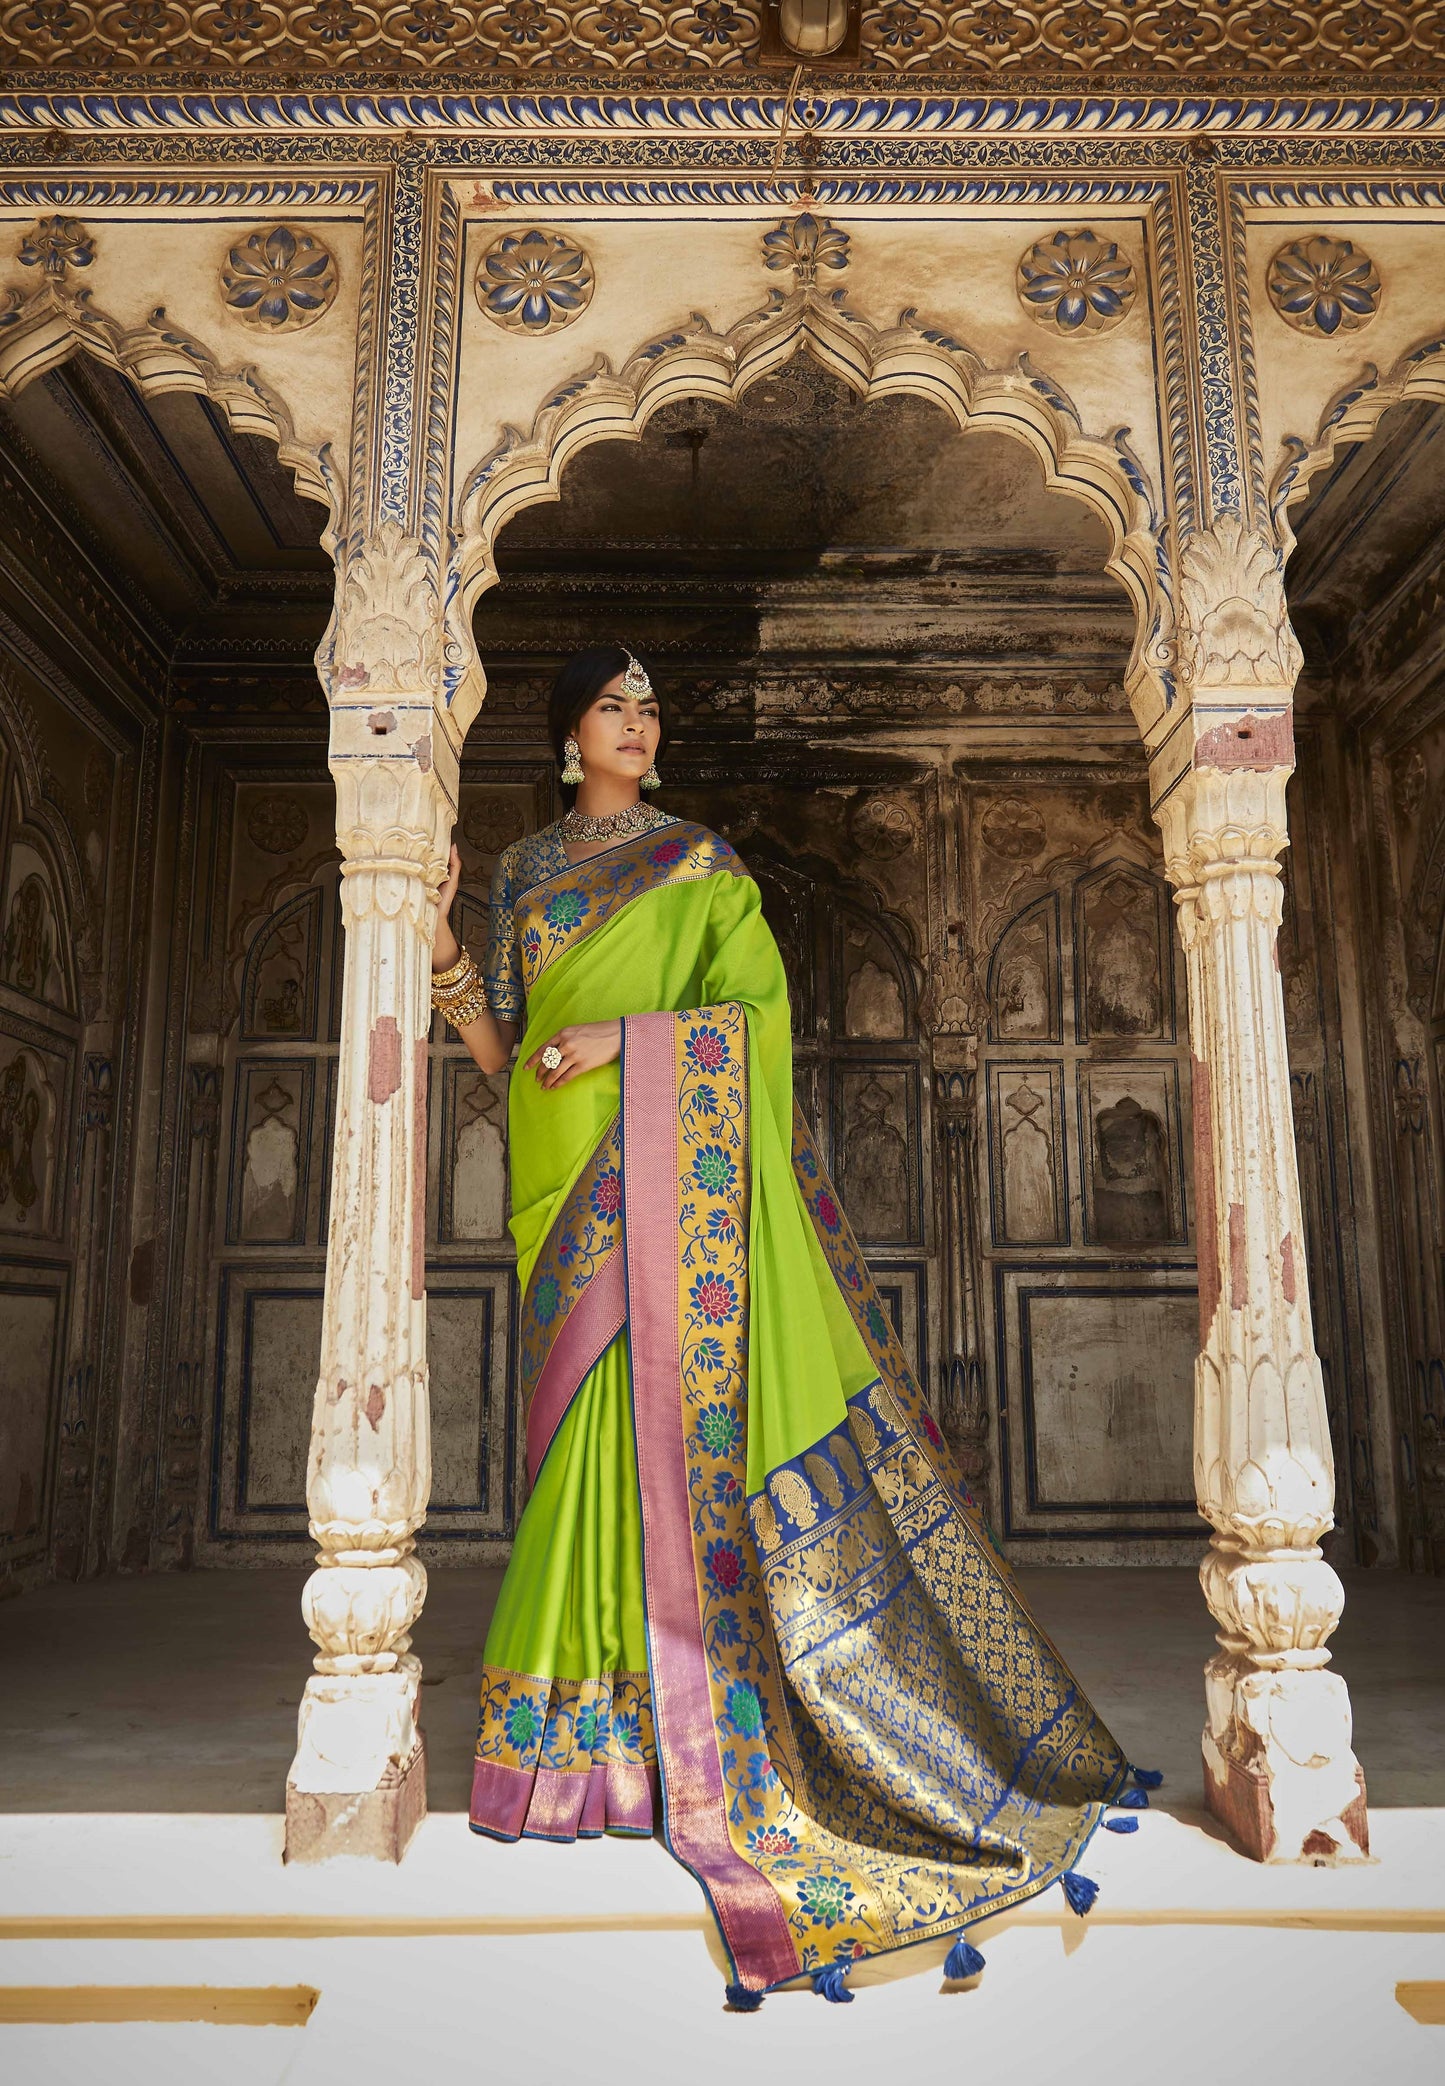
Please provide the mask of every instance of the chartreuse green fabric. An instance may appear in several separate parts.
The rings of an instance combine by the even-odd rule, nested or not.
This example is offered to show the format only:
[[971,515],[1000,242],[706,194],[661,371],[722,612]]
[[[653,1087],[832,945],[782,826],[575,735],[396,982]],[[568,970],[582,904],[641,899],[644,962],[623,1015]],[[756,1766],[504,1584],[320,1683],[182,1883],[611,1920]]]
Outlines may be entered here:
[[[748,1404],[748,1491],[758,1490],[768,1470],[802,1453],[841,1419],[846,1401],[876,1374],[828,1269],[798,1192],[791,1156],[792,1092],[791,1024],[784,969],[752,879],[726,873],[649,892],[543,971],[530,997],[509,1100],[513,1228],[523,1293],[557,1212],[619,1109],[619,1067],[614,1062],[551,1090],[522,1068],[531,1053],[564,1026],[663,1009],[741,1001],[748,1013],[752,1205],[749,1260],[752,1307]],[[641,1540],[626,1339],[619,1337],[582,1383],[549,1451],[519,1527],[510,1566],[486,1641],[485,1664],[552,1678],[646,1669],[641,1594]]]

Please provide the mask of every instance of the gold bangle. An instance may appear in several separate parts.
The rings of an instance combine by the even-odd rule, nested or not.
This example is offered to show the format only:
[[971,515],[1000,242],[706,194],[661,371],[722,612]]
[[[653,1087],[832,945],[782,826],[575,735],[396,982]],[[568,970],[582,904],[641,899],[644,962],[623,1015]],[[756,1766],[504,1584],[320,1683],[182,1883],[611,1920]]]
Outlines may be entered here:
[[457,994],[442,1010],[444,1017],[453,1028],[458,1031],[476,1021],[488,1006],[484,990],[479,979],[471,990],[463,994]]
[[434,993],[438,990],[445,990],[462,982],[474,967],[473,959],[468,951],[464,949],[457,963],[448,969],[441,971],[433,970],[431,974],[432,989]]
[[471,991],[479,982],[478,973],[474,964],[469,957],[465,969],[447,983],[433,982],[431,993],[432,1005],[444,1011],[449,1003],[459,995]]

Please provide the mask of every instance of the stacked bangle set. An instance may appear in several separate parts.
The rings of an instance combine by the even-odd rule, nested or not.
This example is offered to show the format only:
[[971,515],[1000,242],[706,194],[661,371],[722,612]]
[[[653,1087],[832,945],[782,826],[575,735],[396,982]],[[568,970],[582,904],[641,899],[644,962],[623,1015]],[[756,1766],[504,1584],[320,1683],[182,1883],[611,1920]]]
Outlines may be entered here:
[[464,949],[459,961],[448,970],[432,973],[431,1003],[458,1032],[485,1012],[488,1004],[482,979],[470,954]]

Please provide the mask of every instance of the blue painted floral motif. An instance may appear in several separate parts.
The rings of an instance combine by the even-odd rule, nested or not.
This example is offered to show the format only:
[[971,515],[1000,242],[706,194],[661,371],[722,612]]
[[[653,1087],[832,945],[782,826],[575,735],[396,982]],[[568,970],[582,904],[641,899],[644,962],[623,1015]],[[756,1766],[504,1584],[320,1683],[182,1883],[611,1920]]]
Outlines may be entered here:
[[590,1205],[595,1215],[609,1222],[616,1219],[620,1212],[622,1199],[622,1181],[620,1171],[614,1167],[607,1167],[601,1172],[589,1198]]
[[1126,317],[1135,295],[1134,270],[1115,242],[1103,242],[1089,229],[1072,232],[1061,230],[1050,239],[1035,245],[1020,259],[1017,283],[1019,297],[1033,317],[1063,333],[1106,330]]
[[221,270],[221,290],[228,308],[248,322],[274,332],[296,329],[318,320],[328,309],[339,287],[336,266],[329,249],[313,234],[293,232],[288,226],[280,224],[254,231],[229,252]]
[[555,1277],[545,1273],[533,1286],[531,1303],[532,1311],[543,1326],[549,1326],[555,1318],[561,1304],[561,1286]]
[[563,233],[533,227],[519,234],[508,233],[493,243],[481,261],[476,282],[477,299],[484,313],[500,326],[535,336],[545,336],[575,321],[590,303],[595,279],[591,262],[581,247]]
[[1285,321],[1300,330],[1315,331],[1326,336],[1360,328],[1371,320],[1380,306],[1381,282],[1371,258],[1348,241],[1320,235],[1286,244],[1275,255],[1268,270],[1267,287],[1274,308]]
[[[729,1607],[717,1611],[713,1618],[711,1629],[712,1640],[717,1646],[728,1648],[741,1642],[742,1632],[737,1612]],[[733,1483],[738,1482],[728,1474]]]

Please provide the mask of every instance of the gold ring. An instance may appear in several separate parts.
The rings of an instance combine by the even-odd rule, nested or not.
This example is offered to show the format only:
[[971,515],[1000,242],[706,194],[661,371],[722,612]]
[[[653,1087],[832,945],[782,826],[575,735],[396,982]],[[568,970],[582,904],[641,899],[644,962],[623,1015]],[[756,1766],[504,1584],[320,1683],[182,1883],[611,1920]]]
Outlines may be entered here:
[[549,1044],[541,1051],[540,1062],[543,1068],[548,1071],[555,1071],[562,1063],[562,1051],[554,1044]]

